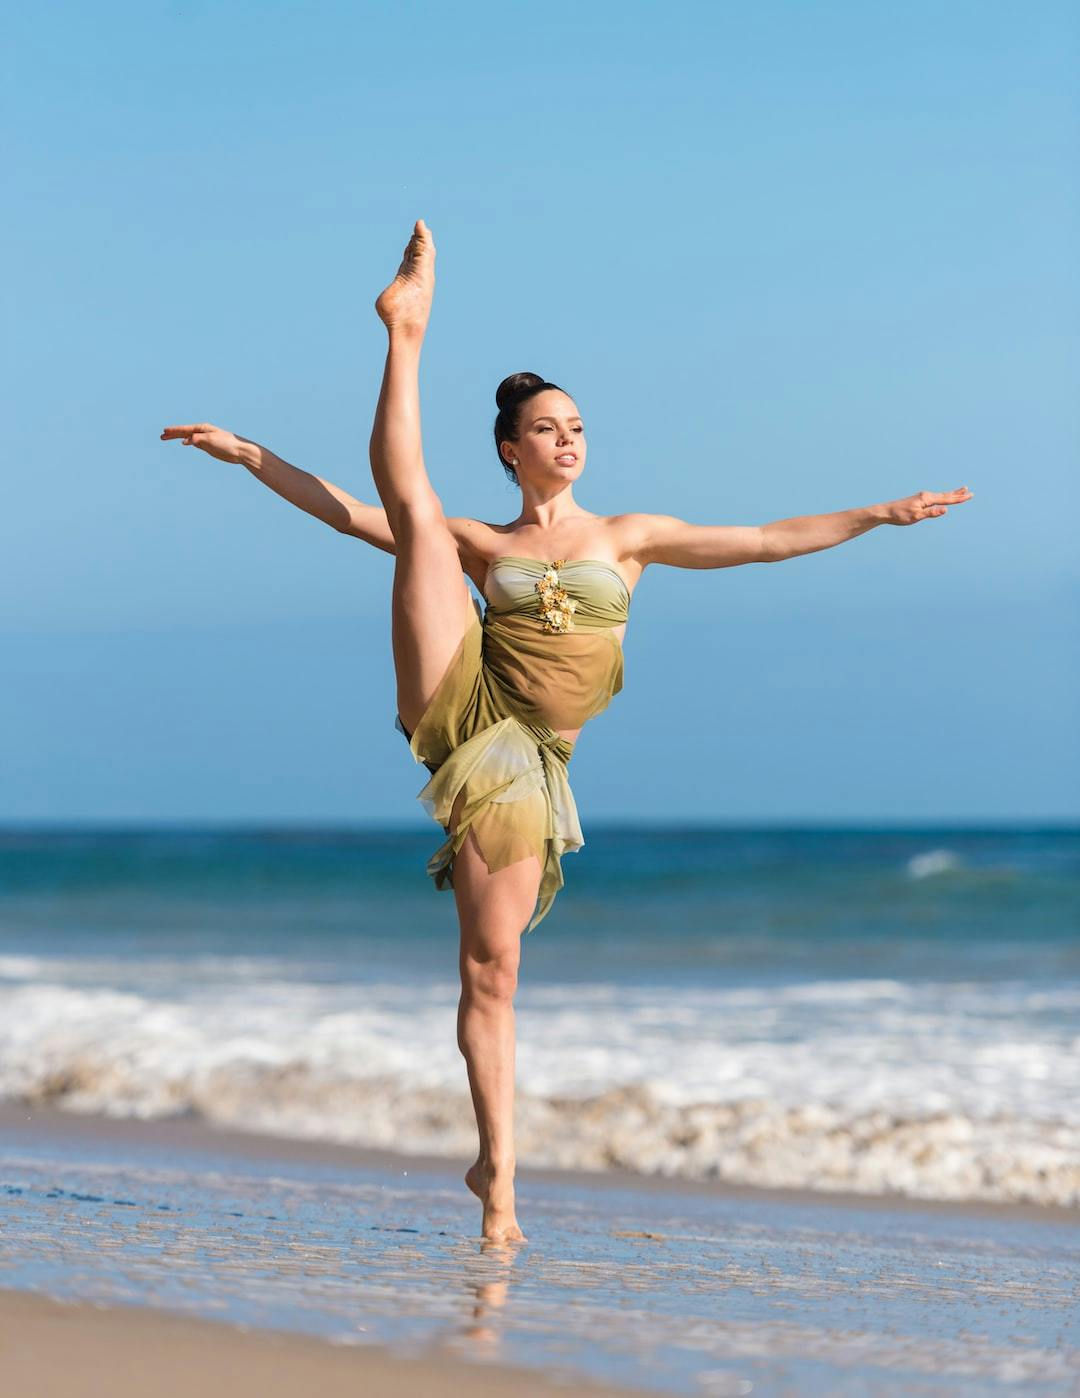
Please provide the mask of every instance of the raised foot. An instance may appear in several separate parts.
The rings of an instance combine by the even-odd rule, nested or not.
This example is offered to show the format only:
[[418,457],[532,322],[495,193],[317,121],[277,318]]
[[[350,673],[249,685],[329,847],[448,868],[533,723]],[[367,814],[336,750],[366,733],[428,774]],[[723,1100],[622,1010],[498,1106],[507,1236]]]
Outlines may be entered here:
[[412,236],[404,251],[402,262],[392,282],[376,299],[375,306],[377,313],[389,329],[423,335],[430,314],[435,282],[434,268],[436,251],[431,233],[422,219],[417,219]]
[[465,1173],[465,1184],[483,1202],[482,1237],[497,1242],[528,1242],[516,1220],[512,1169],[496,1169],[479,1158]]

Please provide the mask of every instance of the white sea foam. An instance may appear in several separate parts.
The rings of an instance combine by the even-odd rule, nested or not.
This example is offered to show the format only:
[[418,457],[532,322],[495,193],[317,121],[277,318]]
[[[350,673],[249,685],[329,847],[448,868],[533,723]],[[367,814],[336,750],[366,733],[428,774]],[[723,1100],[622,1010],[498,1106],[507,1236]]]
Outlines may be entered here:
[[0,955],[0,980],[28,980],[43,973],[47,963],[39,958],[22,955]]
[[946,848],[937,848],[911,856],[907,863],[907,870],[911,878],[920,879],[952,871],[962,866],[962,861],[955,852]]
[[[816,1188],[897,1191],[921,1197],[1011,1199],[1080,1204],[1080,1058],[1075,1030],[1080,988],[977,982],[926,984],[870,978],[728,989],[524,984],[518,994],[518,1158],[522,1162],[602,1169],[617,1165],[648,1172]],[[455,1038],[456,984],[338,984],[276,978],[282,967],[222,958],[210,977],[192,978],[193,963],[141,965],[139,990],[128,962],[125,988],[100,983],[102,964],[24,960],[53,975],[0,986],[0,1097],[54,1102],[74,1111],[148,1118],[194,1112],[215,1121],[266,1132],[464,1156],[475,1147],[475,1128]]]

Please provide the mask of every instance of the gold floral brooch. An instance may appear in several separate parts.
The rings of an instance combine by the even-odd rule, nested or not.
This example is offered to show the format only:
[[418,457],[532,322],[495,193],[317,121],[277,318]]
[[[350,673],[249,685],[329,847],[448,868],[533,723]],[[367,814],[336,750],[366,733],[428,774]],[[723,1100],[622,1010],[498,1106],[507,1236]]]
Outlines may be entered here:
[[573,630],[572,615],[576,608],[576,603],[561,585],[558,572],[566,563],[565,558],[554,561],[545,571],[542,578],[534,585],[540,596],[547,631],[564,633]]

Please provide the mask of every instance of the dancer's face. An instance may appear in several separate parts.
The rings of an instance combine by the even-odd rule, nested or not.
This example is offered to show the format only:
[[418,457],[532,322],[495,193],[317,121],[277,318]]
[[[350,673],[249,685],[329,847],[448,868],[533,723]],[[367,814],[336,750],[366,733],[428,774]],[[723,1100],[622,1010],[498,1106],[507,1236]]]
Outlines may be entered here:
[[542,486],[555,481],[574,481],[581,475],[585,464],[586,448],[584,425],[573,400],[561,391],[545,390],[526,401],[521,410],[518,441],[503,443],[503,454],[511,465],[517,457],[518,465],[514,468],[520,481],[528,480]]

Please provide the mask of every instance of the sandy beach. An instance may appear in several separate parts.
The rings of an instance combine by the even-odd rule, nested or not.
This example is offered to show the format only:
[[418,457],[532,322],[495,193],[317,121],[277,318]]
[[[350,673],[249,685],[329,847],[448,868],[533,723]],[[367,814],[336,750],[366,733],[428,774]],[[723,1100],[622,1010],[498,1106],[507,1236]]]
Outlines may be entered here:
[[[321,1398],[355,1398],[356,1392],[392,1398],[423,1394],[436,1398],[468,1392],[482,1398],[513,1394],[613,1395],[642,1391],[583,1378],[556,1367],[551,1374],[502,1364],[484,1352],[488,1340],[481,1322],[474,1331],[475,1355],[454,1354],[452,1344],[433,1344],[425,1354],[396,1352],[376,1342],[341,1336],[326,1339],[286,1329],[275,1330],[156,1308],[130,1298],[122,1306],[96,1300],[92,1285],[79,1300],[72,1294],[61,1299],[42,1290],[0,1289],[0,1369],[9,1392],[53,1398],[166,1398],[227,1388],[233,1398],[284,1398],[300,1392],[318,1392]],[[370,1166],[430,1169],[437,1162],[262,1138],[253,1134],[219,1131],[197,1122],[147,1123],[86,1118],[58,1111],[1,1104],[0,1142],[9,1142],[12,1134],[76,1151],[80,1142],[169,1149],[223,1148],[236,1159],[316,1160],[327,1156],[364,1157]],[[5,1150],[0,1158],[7,1225],[21,1191],[11,1182],[16,1169]]]
[[618,1395],[629,1391],[602,1384],[558,1382],[539,1374],[495,1363],[480,1365],[447,1354],[434,1359],[398,1357],[375,1345],[347,1346],[299,1335],[261,1331],[139,1307],[104,1307],[92,1302],[67,1302],[19,1291],[0,1290],[0,1365],[7,1391],[44,1398],[184,1398],[192,1392],[229,1392],[232,1398],[289,1398],[298,1393],[318,1393],[321,1398],[354,1398],[358,1392],[391,1398],[423,1394],[435,1398],[467,1392],[485,1398],[508,1394]]
[[[820,1194],[566,1171],[519,1171],[519,1214],[529,1242],[517,1248],[494,1248],[478,1238],[479,1209],[459,1179],[466,1163],[225,1131],[192,1119],[149,1122],[108,1120],[10,1103],[0,1111],[0,1178],[7,1293],[0,1297],[0,1333],[14,1390],[45,1394],[144,1393],[151,1378],[160,1394],[227,1382],[235,1395],[299,1391],[395,1393],[601,1391],[730,1394],[1073,1392],[1080,1381],[1080,1333],[1074,1301],[1080,1258],[1080,1214],[1069,1209]],[[100,1390],[88,1386],[87,1374],[105,1374]]]

